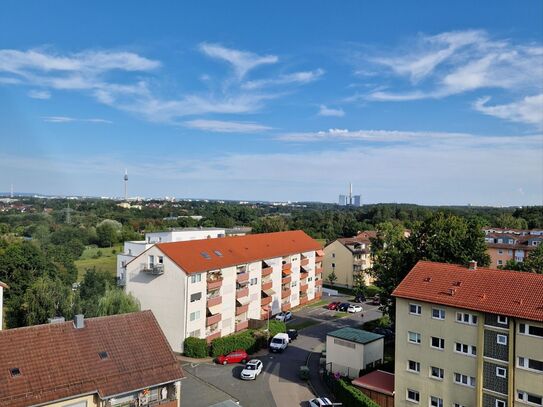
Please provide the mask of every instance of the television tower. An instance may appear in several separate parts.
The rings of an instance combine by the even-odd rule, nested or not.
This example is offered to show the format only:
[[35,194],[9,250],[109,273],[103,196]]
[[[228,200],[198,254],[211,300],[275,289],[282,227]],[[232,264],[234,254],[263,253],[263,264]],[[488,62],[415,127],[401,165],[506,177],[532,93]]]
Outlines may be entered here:
[[126,202],[128,200],[127,191],[128,178],[127,169],[125,169],[124,182],[124,198]]

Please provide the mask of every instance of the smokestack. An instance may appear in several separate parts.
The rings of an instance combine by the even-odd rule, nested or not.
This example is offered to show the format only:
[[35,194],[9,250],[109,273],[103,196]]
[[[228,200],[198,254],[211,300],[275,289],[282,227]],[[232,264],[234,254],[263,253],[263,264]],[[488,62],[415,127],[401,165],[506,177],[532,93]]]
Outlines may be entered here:
[[469,270],[477,270],[477,261],[473,260],[472,259],[469,263]]
[[74,326],[76,329],[80,329],[84,328],[85,325],[84,320],[84,315],[82,314],[78,314],[74,316]]

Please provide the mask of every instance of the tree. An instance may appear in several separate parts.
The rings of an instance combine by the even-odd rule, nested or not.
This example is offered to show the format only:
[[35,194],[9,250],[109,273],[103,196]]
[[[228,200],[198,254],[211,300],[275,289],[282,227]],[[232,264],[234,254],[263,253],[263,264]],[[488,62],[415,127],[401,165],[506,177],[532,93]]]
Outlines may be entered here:
[[47,323],[49,318],[62,316],[68,318],[72,318],[72,291],[59,280],[54,278],[46,277],[39,277],[27,290],[23,297],[23,310],[26,325],[33,325]]
[[355,296],[355,297],[361,295],[365,295],[366,286],[365,283],[364,277],[364,273],[365,272],[361,271],[359,272],[354,274],[353,283],[353,288]]
[[288,225],[283,216],[267,216],[253,222],[253,233],[265,233],[278,232],[288,230]]
[[118,222],[110,219],[106,219],[99,224],[96,228],[97,242],[100,247],[110,247],[117,243],[122,229],[122,225]]
[[128,294],[120,289],[115,288],[113,289],[107,289],[104,295],[100,299],[98,303],[98,315],[103,316],[114,315],[139,311],[140,309],[140,305],[137,299],[132,294]]
[[502,228],[524,229],[528,229],[528,223],[524,218],[516,217],[509,213],[501,213],[496,219],[496,226]]
[[540,243],[535,250],[531,251],[524,262],[524,270],[527,271],[540,274],[543,274],[543,243]]
[[89,317],[94,317],[99,315],[98,308],[99,299],[104,296],[107,290],[115,286],[115,278],[109,272],[102,270],[97,270],[95,268],[87,270],[79,287],[79,296],[81,311],[79,311]]
[[331,287],[332,285],[332,288],[334,284],[337,279],[337,276],[334,269],[328,276],[327,279]]

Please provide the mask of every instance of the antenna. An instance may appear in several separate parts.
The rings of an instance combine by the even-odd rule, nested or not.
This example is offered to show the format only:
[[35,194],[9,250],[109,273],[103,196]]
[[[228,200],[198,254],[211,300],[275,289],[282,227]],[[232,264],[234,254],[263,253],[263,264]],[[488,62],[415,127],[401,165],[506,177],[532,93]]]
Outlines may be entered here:
[[127,169],[125,169],[124,182],[124,198],[126,202],[128,200],[127,193],[127,188],[128,178]]

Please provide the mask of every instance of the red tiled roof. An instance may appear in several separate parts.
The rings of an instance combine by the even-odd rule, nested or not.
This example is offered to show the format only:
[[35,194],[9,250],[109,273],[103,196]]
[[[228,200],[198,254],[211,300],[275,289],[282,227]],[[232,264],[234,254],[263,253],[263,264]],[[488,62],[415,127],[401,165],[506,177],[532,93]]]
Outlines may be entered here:
[[482,268],[471,270],[463,266],[450,264],[424,261],[419,261],[397,287],[392,294],[393,296],[485,312],[538,321],[543,321],[543,275],[532,273]]
[[[137,390],[160,384],[177,381],[183,377],[183,373],[151,310],[114,316],[85,319],[85,327],[76,330],[72,321],[0,331],[0,406],[20,407],[50,402],[58,399],[69,398],[84,394],[97,393],[102,398]],[[18,368],[21,374],[17,377],[11,377],[10,369]],[[98,352],[108,352],[108,357],[102,360]]]
[[[258,234],[199,240],[165,243],[160,243],[156,245],[161,251],[187,273],[195,273],[218,269],[246,263],[305,252],[319,250],[323,247],[316,241],[300,230],[294,231]],[[201,254],[206,252],[208,259]]]
[[384,394],[392,396],[394,395],[394,374],[387,372],[377,370],[372,372],[358,378],[352,380],[352,384],[359,387],[372,390],[377,391]]

